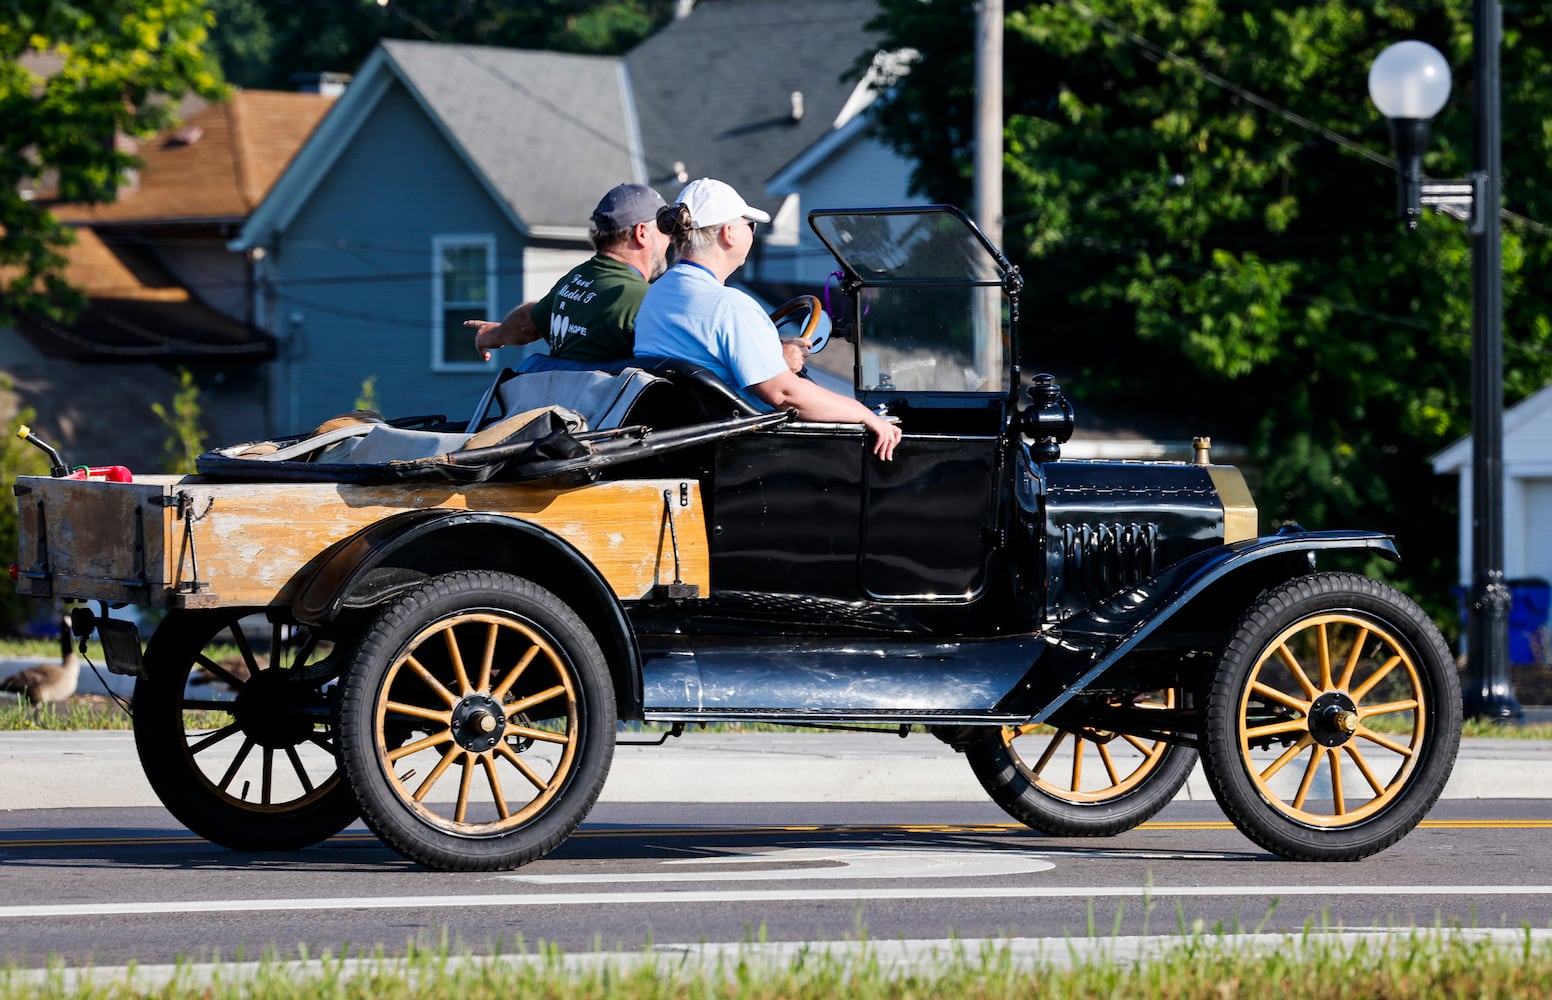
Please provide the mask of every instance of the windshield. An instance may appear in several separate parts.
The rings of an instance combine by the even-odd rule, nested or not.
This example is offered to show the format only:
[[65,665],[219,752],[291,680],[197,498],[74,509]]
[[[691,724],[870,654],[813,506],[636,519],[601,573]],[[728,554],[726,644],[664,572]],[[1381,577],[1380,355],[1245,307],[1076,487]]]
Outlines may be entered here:
[[852,289],[844,329],[836,332],[855,346],[857,389],[938,392],[1002,392],[1007,389],[1010,339],[1004,290],[1007,262],[961,211],[945,205],[912,208],[811,212],[810,224],[839,261]]
[[810,213],[811,226],[846,270],[863,284],[943,282],[1002,285],[1004,271],[999,254],[964,214],[949,206],[927,206],[918,208],[841,211],[817,211]]

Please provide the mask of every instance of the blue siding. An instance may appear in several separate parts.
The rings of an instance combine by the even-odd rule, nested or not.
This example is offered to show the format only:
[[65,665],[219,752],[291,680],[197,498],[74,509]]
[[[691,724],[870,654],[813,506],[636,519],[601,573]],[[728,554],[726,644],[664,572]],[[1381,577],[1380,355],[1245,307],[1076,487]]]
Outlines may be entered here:
[[490,234],[496,240],[496,312],[503,313],[521,300],[523,239],[469,168],[403,87],[395,82],[278,242],[268,262],[276,280],[271,299],[271,327],[287,342],[276,365],[276,417],[281,433],[306,430],[326,418],[352,408],[366,378],[374,377],[378,406],[389,416],[435,413],[467,417],[497,368],[467,374],[432,371],[432,238],[440,234]]

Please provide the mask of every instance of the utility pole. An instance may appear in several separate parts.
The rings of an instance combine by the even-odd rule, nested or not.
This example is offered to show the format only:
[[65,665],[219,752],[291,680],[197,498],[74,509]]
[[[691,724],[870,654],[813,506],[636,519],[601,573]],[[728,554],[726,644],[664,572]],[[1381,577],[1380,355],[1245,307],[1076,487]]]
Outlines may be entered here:
[[[977,225],[995,246],[1002,247],[1003,192],[1002,186],[1003,128],[1003,0],[978,0],[976,28],[976,90],[974,176],[974,209]],[[1003,350],[1000,294],[981,296],[976,314],[976,369],[988,379],[1008,365]]]
[[1003,34],[1004,6],[1002,0],[978,0],[976,34],[976,85],[974,194],[976,221],[991,242],[1000,246],[1002,241],[1003,71]]
[[1468,668],[1463,698],[1466,715],[1518,721],[1524,714],[1513,693],[1509,674],[1507,620],[1512,597],[1504,579],[1502,420],[1503,414],[1502,357],[1502,296],[1500,59],[1502,15],[1498,0],[1475,0],[1473,13],[1474,131],[1474,177],[1479,178],[1480,199],[1474,206],[1473,254],[1472,427],[1473,470],[1472,481],[1472,574],[1468,613]]

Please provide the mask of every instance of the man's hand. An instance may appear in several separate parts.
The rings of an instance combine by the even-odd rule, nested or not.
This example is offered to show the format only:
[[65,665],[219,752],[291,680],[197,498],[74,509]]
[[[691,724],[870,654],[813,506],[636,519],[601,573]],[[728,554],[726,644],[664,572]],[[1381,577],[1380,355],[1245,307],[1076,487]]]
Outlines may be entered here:
[[480,353],[482,360],[487,362],[491,360],[491,350],[507,346],[519,346],[529,344],[539,339],[540,333],[531,316],[534,303],[528,302],[517,306],[500,322],[485,320],[466,320],[463,325],[476,331],[475,348]]
[[505,346],[500,337],[499,332],[501,324],[495,321],[470,319],[465,321],[464,326],[476,330],[475,347],[480,354],[483,361],[489,362],[492,356],[491,349],[499,348]]

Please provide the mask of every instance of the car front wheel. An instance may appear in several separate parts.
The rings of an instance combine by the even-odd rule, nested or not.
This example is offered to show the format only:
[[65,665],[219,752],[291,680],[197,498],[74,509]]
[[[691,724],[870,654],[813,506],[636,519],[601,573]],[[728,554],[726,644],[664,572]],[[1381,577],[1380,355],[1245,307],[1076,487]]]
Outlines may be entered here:
[[1246,836],[1274,853],[1295,860],[1354,861],[1387,848],[1416,826],[1439,797],[1452,770],[1460,738],[1461,706],[1458,677],[1444,641],[1425,613],[1405,596],[1382,583],[1351,574],[1323,573],[1295,579],[1262,595],[1242,617],[1206,690],[1202,750],[1206,777],[1225,813]]

